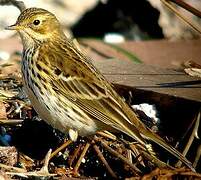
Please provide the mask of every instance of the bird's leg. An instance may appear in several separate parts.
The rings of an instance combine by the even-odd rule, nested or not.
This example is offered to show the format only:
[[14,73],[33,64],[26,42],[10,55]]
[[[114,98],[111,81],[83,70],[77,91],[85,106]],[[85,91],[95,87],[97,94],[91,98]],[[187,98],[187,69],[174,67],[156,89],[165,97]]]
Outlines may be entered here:
[[72,129],[69,129],[68,134],[70,139],[65,142],[51,154],[50,159],[51,159],[57,154],[64,149],[70,144],[73,142],[77,141],[78,136],[78,132]]

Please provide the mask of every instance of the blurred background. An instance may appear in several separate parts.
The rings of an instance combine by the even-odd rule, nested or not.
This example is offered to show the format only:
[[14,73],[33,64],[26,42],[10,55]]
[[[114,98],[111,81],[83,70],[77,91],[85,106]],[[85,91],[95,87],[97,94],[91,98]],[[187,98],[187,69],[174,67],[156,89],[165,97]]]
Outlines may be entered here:
[[[199,37],[197,32],[183,22],[172,12],[163,5],[160,0],[136,0],[134,1],[128,0],[55,0],[24,0],[26,7],[39,7],[44,8],[56,14],[56,15],[64,27],[68,29],[68,33],[77,37],[93,37],[110,41],[111,37],[115,39],[111,41],[135,40],[160,39],[165,38],[173,40],[180,39],[194,39]],[[0,38],[5,38],[11,35],[14,32],[4,31],[3,30],[5,26],[15,22],[16,19],[20,12],[16,7],[12,6],[4,7],[6,6],[0,6]],[[175,5],[176,9],[188,18],[201,25],[201,19],[192,15],[192,14]],[[199,10],[201,10],[201,0],[185,0],[185,1]]]

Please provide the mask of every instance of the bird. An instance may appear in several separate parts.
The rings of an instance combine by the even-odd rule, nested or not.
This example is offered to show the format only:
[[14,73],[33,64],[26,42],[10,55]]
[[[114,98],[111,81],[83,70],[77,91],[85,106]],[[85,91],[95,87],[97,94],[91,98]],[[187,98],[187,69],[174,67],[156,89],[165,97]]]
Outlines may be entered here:
[[44,9],[35,7],[25,9],[18,17],[16,23],[5,28],[9,30],[16,30],[19,34],[21,38],[23,46],[22,64],[21,68],[25,90],[34,108],[41,118],[53,127],[64,133],[68,133],[72,130],[83,136],[89,136],[94,134],[98,131],[106,130],[111,131],[119,131],[129,136],[145,147],[150,146],[147,141],[151,141],[159,145],[184,163],[188,167],[193,170],[192,164],[178,151],[164,141],[161,137],[154,133],[147,127],[140,120],[136,114],[120,95],[115,91],[113,86],[99,71],[92,63],[91,59],[85,55],[71,38],[67,38],[59,21],[54,14]]

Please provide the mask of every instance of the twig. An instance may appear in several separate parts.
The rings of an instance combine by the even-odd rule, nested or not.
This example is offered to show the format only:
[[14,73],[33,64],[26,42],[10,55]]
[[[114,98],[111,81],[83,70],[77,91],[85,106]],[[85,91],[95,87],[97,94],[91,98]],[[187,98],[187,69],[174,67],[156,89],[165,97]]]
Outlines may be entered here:
[[[132,153],[133,155],[140,164],[145,167],[145,165],[143,161],[143,159],[139,151],[136,146],[137,145],[133,143],[129,143],[131,144],[128,144],[130,148],[132,151]],[[139,148],[142,149],[142,147]],[[145,151],[145,148],[144,149]]]
[[168,0],[161,0],[161,2],[165,5],[171,10],[180,18],[186,23],[191,26],[194,30],[200,34],[201,34],[201,32],[200,28],[189,20],[178,12],[177,9],[172,6],[171,3],[168,2]]
[[9,170],[13,170],[20,173],[26,173],[27,171],[25,169],[16,167],[10,166],[0,163],[0,168],[3,168]]
[[199,129],[200,117],[200,111],[197,116],[194,128],[188,142],[182,154],[183,154],[185,157],[187,153],[195,137],[197,137],[198,127]]
[[22,119],[0,119],[0,124],[5,124],[14,125],[22,123],[24,120]]
[[197,9],[193,7],[185,2],[180,0],[168,0],[180,6],[193,14],[201,18],[201,12]]
[[72,156],[69,160],[68,162],[70,167],[72,167],[73,162],[78,155],[79,151],[80,152],[82,144],[79,144],[79,145],[74,151]]
[[85,156],[87,151],[90,146],[90,143],[87,143],[84,148],[76,164],[74,168],[74,171],[75,175],[78,174],[78,170],[84,157]]
[[95,134],[101,135],[103,137],[108,138],[112,140],[116,140],[117,139],[116,136],[107,131],[99,131]]
[[0,0],[0,5],[13,5],[17,7],[21,12],[25,10],[26,8],[26,7],[23,1],[9,0]]
[[189,171],[191,172],[182,172],[181,175],[188,176],[194,176],[195,178],[199,178],[200,179],[201,178],[201,174],[195,172]]
[[193,165],[194,168],[196,168],[201,156],[201,145],[199,145],[197,151],[195,159]]
[[131,167],[134,171],[134,172],[141,173],[141,171],[133,164],[129,161],[128,160],[127,158],[126,158],[122,155],[117,152],[107,145],[104,141],[99,139],[98,137],[94,137],[94,140],[101,143],[107,150],[118,158],[120,159],[125,163]]
[[[35,171],[27,172],[28,171],[22,172],[18,172],[20,171],[14,172],[6,172],[6,174],[10,175],[14,175],[24,177],[32,176],[39,177],[46,177],[55,176],[58,174],[50,174],[48,170],[48,166],[50,158],[51,152],[52,150],[50,149],[46,155],[44,160],[44,164],[40,170],[39,171]],[[17,171],[19,168],[18,169],[15,168]]]
[[130,162],[131,164],[132,162],[132,151],[129,149],[125,150],[127,151],[127,158]]
[[50,159],[51,159],[58,153],[68,146],[68,145],[72,143],[72,142],[73,141],[69,140],[67,141],[58,148],[52,153],[51,154]]
[[[197,132],[199,127],[200,119],[200,111],[197,116],[197,117],[194,128],[190,137],[184,150],[182,154],[183,154],[185,157],[188,151],[189,151],[190,147],[191,146],[193,141],[196,136],[197,138]],[[183,162],[179,161],[176,163],[176,167],[180,167],[182,163]]]
[[[145,175],[141,178],[142,180],[153,179],[161,179],[159,180],[166,179],[175,179],[174,177],[175,176],[180,176],[176,178],[177,179],[200,179],[201,175],[199,173],[191,172],[193,171],[188,171],[185,169],[184,168],[180,169],[173,169],[173,170],[165,168],[163,169],[156,168],[155,170],[154,170],[150,173],[146,175]],[[181,177],[184,176],[186,177]]]
[[141,152],[146,158],[147,159],[158,167],[161,168],[167,168],[167,167],[172,169],[176,169],[174,168],[173,167],[168,165],[165,163],[161,161],[156,157],[147,153],[148,152],[142,151]]
[[113,170],[112,169],[109,165],[108,163],[101,152],[99,148],[95,143],[93,146],[93,147],[97,154],[99,158],[103,163],[105,166],[107,170],[110,174],[111,176],[117,179],[117,177]]
[[44,160],[44,164],[40,170],[39,172],[42,174],[46,175],[49,174],[48,167],[49,162],[51,155],[52,150],[50,149],[46,155]]

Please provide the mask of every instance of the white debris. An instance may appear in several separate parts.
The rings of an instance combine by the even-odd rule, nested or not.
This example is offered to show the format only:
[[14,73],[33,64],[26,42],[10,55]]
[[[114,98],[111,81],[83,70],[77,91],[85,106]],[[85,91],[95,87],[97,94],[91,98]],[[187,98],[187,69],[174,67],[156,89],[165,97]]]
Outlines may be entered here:
[[149,117],[154,121],[152,122],[156,124],[159,123],[160,120],[159,119],[157,116],[158,113],[157,112],[155,105],[151,105],[146,103],[141,103],[143,104],[136,105],[132,105],[132,107],[134,110],[138,110],[142,111]]
[[104,42],[109,43],[121,43],[125,41],[125,39],[121,34],[115,33],[109,33],[105,35],[104,38]]
[[82,158],[82,163],[85,163],[86,161],[86,159],[84,158]]

